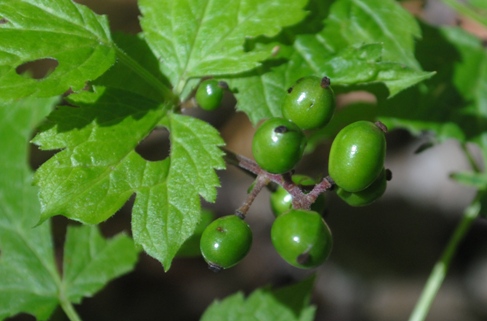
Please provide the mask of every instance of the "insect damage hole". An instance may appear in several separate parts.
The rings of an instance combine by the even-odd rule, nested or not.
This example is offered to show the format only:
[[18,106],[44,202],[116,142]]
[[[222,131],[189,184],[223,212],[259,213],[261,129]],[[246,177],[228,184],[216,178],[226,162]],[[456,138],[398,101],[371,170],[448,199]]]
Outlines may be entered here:
[[23,63],[16,68],[16,73],[27,78],[39,80],[47,78],[51,74],[52,74],[59,64],[58,60],[51,58],[42,58]]
[[166,129],[160,128],[156,128],[147,136],[135,147],[135,151],[143,158],[148,161],[159,161],[164,159],[168,157],[170,149],[169,133]]

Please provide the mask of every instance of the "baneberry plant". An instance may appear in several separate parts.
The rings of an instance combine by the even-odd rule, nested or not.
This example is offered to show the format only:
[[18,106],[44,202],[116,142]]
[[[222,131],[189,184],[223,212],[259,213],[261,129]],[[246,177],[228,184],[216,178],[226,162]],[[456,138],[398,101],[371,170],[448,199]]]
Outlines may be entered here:
[[[487,195],[487,177],[483,171],[487,154],[485,91],[487,80],[487,54],[481,41],[457,27],[434,27],[424,24],[393,0],[235,0],[139,0],[141,33],[134,35],[111,32],[107,17],[71,0],[1,0],[0,11],[0,189],[0,320],[25,312],[40,320],[48,320],[59,304],[70,320],[81,320],[73,305],[96,293],[111,280],[133,269],[141,250],[158,261],[167,272],[176,256],[199,254],[199,247],[214,270],[228,269],[244,259],[252,243],[251,229],[245,220],[254,199],[264,187],[284,189],[292,198],[289,211],[276,216],[271,238],[277,252],[294,267],[318,268],[331,253],[332,233],[319,213],[310,210],[318,197],[335,192],[352,206],[364,206],[381,197],[390,176],[385,164],[385,129],[403,128],[414,134],[429,130],[438,141],[457,139],[472,166],[472,171],[452,174],[452,179],[477,189],[477,193],[432,273],[410,321],[423,320],[445,276],[459,242],[482,211]],[[309,304],[313,278],[277,290],[257,289],[246,300],[240,292],[210,306],[201,320],[229,319],[249,320],[259,315],[260,320],[312,320],[316,309]],[[228,150],[219,132],[207,122],[185,111],[198,104],[210,112],[220,105],[223,92],[211,82],[218,96],[198,94],[198,86],[207,84],[207,79],[218,79],[237,101],[236,107],[258,128],[259,122],[270,119],[279,123],[263,133],[257,133],[253,160]],[[225,169],[227,164],[240,168],[256,179],[233,217],[213,221],[202,220],[201,200],[215,202],[220,181],[216,171]],[[327,141],[333,141],[329,166],[323,163],[322,174],[305,189],[291,179],[302,156],[315,150]],[[155,161],[145,160],[135,149],[153,130],[167,129],[171,146],[168,157]],[[111,217],[133,196],[130,236],[124,232],[106,240],[96,226]],[[82,226],[68,226],[61,264],[55,260],[50,224],[52,216],[62,215]],[[28,141],[53,155],[32,173],[28,165]],[[480,3],[459,4],[452,0],[443,0],[463,14],[487,26],[487,19],[476,8]],[[374,102],[343,104],[336,109],[337,97],[358,90],[368,92]],[[476,144],[483,157],[479,165],[465,145]],[[53,67],[41,76],[28,69],[37,63]],[[355,126],[360,127],[355,135],[346,135]],[[438,52],[455,54],[438,58]],[[279,154],[271,149],[277,143]]]

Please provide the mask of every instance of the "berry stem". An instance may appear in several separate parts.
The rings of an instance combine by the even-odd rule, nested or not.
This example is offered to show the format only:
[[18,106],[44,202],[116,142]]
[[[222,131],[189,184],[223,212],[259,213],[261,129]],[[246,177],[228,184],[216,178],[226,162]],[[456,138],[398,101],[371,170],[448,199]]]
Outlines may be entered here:
[[236,215],[242,219],[245,219],[245,217],[249,209],[256,197],[260,192],[270,181],[265,175],[258,175],[254,182],[252,188],[243,204],[235,211],[235,215]]
[[236,210],[236,215],[242,218],[244,218],[253,201],[262,188],[272,182],[282,186],[286,191],[292,195],[293,201],[293,208],[300,209],[309,209],[319,195],[324,192],[333,188],[334,184],[333,180],[327,176],[319,183],[314,186],[309,192],[305,193],[300,185],[295,184],[292,180],[292,172],[281,174],[273,174],[263,170],[252,160],[244,156],[232,152],[224,148],[225,153],[224,157],[227,163],[236,166],[252,176],[256,178],[254,185],[246,200],[240,208]]

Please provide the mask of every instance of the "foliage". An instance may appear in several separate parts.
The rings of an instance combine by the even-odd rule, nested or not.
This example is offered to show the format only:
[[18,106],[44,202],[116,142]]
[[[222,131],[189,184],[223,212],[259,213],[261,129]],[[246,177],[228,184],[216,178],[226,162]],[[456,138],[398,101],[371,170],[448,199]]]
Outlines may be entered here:
[[[245,113],[254,124],[265,118],[279,116],[286,89],[304,75],[328,76],[337,94],[361,90],[371,93],[377,103],[356,102],[339,110],[328,128],[310,133],[309,151],[324,140],[332,138],[341,127],[357,119],[379,119],[391,129],[404,127],[413,133],[432,131],[438,141],[454,139],[463,144],[475,144],[487,160],[487,53],[480,40],[456,27],[433,27],[420,22],[393,0],[337,0],[333,1],[275,0],[177,0],[139,0],[142,32],[138,35],[112,34],[106,17],[70,0],[3,0],[0,4],[0,138],[2,145],[0,188],[0,301],[9,303],[0,307],[0,319],[22,312],[30,313],[42,320],[47,320],[58,303],[74,321],[71,304],[92,295],[111,279],[128,271],[134,266],[137,252],[134,243],[160,262],[167,271],[181,246],[192,234],[200,221],[201,199],[214,203],[220,182],[215,171],[225,169],[222,137],[210,124],[181,112],[181,105],[186,102],[201,79],[216,76],[226,81],[237,100],[237,109]],[[123,234],[106,241],[94,226],[68,227],[65,247],[62,276],[56,271],[48,220],[57,214],[85,224],[97,224],[111,218],[134,193],[135,201],[132,212],[132,240]],[[211,306],[204,318],[241,307],[240,320],[262,300],[270,320],[273,308],[280,309],[286,306],[273,300],[275,291],[258,290],[246,300],[239,294]],[[136,145],[155,129],[168,131],[171,145],[169,156],[161,161],[146,161],[135,150]],[[487,181],[481,165],[472,161],[474,171],[453,174],[454,179],[477,188],[479,192],[473,204],[485,204]],[[36,171],[33,181],[27,165],[29,136],[43,118],[42,124],[32,140],[40,149],[58,152]],[[26,64],[47,59],[55,63],[56,67],[40,79],[20,72]],[[296,320],[310,320],[310,308],[302,308],[304,316]],[[470,1],[471,5],[480,7],[480,1]],[[477,215],[483,208],[475,206]]]

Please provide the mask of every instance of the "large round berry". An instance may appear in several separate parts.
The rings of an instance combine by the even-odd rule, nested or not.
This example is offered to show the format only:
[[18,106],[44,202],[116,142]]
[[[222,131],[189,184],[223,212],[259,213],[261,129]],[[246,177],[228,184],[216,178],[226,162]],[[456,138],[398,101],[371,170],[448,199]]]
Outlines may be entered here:
[[299,79],[294,86],[288,89],[288,93],[285,98],[282,107],[282,113],[285,118],[290,120],[297,124],[302,130],[320,128],[327,124],[331,119],[335,110],[335,99],[333,91],[330,86],[330,79],[327,77],[322,78],[310,76]]
[[277,217],[274,222],[271,229],[271,237],[273,245],[282,258],[291,265],[301,268],[313,268],[318,266],[324,262],[330,254],[332,247],[332,236],[330,230],[325,222],[317,212],[311,211],[293,209]]
[[[278,186],[275,191],[271,192],[270,199],[271,208],[275,216],[278,216],[288,211],[292,208],[292,195],[287,192],[282,186]],[[317,183],[313,179],[305,175],[299,175],[297,174],[292,176],[292,179],[295,184],[303,186],[313,186]],[[315,201],[311,206],[311,210],[321,213],[325,210],[325,198],[324,194],[320,194]],[[302,190],[306,193],[306,188]]]
[[337,188],[337,195],[342,199],[348,204],[356,207],[369,205],[381,197],[384,193],[386,189],[387,185],[386,175],[386,171],[384,168],[379,175],[373,183],[363,190],[355,193],[345,191],[341,188]]
[[195,98],[198,104],[202,109],[210,111],[217,109],[220,105],[222,100],[223,94],[223,87],[220,82],[214,79],[208,79],[201,82],[195,94]]
[[206,227],[214,220],[214,216],[213,212],[207,209],[201,209],[201,216],[200,221],[196,227],[193,233],[182,245],[177,253],[177,257],[193,257],[201,255],[200,246],[200,242],[201,236]]
[[252,150],[254,158],[258,165],[263,169],[271,173],[280,174],[290,171],[302,157],[306,143],[306,137],[300,128],[290,121],[285,119],[276,117],[266,120],[257,130],[254,135],[252,143]]
[[363,190],[371,184],[378,176],[383,169],[386,150],[386,144],[384,131],[375,124],[368,121],[357,121],[347,126],[340,131],[333,142],[330,151],[328,167],[330,177],[333,179],[337,186],[348,192],[357,192]]
[[247,223],[236,215],[229,215],[217,219],[207,226],[201,237],[200,244],[200,249],[204,258],[209,265],[210,269],[217,271],[231,267],[235,265],[243,259],[250,249],[252,241],[252,233]]

